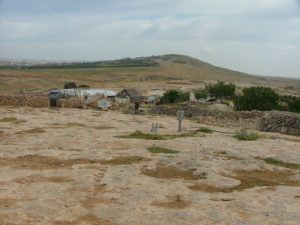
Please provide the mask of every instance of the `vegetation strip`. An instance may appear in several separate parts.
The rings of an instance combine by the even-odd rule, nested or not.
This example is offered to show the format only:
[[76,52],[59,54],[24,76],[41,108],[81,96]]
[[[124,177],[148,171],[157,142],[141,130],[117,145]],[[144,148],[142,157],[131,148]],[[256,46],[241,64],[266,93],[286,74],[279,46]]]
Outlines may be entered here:
[[198,129],[194,132],[198,133],[197,132],[209,133],[213,133],[214,132],[210,129],[205,127],[203,127]]
[[259,135],[252,133],[241,132],[241,133],[236,134],[234,137],[240,140],[249,141],[258,140],[256,139],[262,138]]
[[186,180],[195,180],[202,179],[206,178],[202,175],[195,175],[192,170],[181,170],[175,167],[159,167],[155,169],[146,169],[142,170],[142,173],[145,175],[156,178],[163,179],[175,179],[182,178]]
[[135,138],[144,139],[157,140],[161,140],[172,139],[186,137],[194,137],[194,134],[184,133],[176,135],[172,135],[164,134],[166,135],[160,134],[152,134],[141,132],[143,131],[136,130],[136,131],[128,135],[115,136],[118,138]]
[[283,161],[272,158],[258,158],[264,160],[266,163],[274,165],[283,167],[287,168],[292,169],[300,170],[300,164],[295,163],[291,163],[283,162]]
[[241,191],[245,189],[262,186],[276,186],[280,185],[287,186],[300,186],[300,181],[290,179],[290,176],[294,175],[294,173],[289,171],[283,171],[273,170],[275,171],[267,170],[255,170],[251,171],[241,170],[234,170],[236,176],[225,176],[227,177],[240,180],[241,183],[239,185],[232,187],[217,187],[205,184],[196,184],[189,187],[192,191],[193,190],[212,193],[217,192],[223,192],[227,193],[235,191]]
[[175,154],[180,152],[175,150],[170,149],[157,146],[152,146],[147,148],[150,152],[155,153],[160,153],[171,154]]
[[0,118],[0,122],[16,122],[17,120],[17,118],[13,117],[6,117],[1,119]]

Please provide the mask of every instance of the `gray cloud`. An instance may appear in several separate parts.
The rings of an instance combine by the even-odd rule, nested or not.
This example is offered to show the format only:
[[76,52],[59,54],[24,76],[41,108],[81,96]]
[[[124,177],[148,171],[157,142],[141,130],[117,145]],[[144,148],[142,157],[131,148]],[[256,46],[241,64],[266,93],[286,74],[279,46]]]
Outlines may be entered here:
[[187,54],[221,66],[227,67],[245,72],[271,75],[300,77],[300,66],[295,59],[300,58],[300,7],[299,0],[209,0],[172,0],[138,0],[83,1],[75,0],[71,1],[63,0],[0,0],[0,57],[46,59],[89,59],[93,60],[131,56],[131,57],[169,53],[178,53]]

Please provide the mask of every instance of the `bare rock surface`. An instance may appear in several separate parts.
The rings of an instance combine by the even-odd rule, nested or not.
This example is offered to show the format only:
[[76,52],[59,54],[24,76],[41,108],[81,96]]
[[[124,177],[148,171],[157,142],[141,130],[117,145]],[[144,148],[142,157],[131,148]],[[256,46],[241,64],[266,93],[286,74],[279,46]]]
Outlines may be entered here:
[[[281,134],[270,135],[263,132],[258,133],[265,137],[255,141],[240,141],[232,136],[236,129],[208,125],[192,120],[183,120],[188,136],[156,140],[119,137],[140,130],[148,134],[153,123],[159,123],[161,127],[156,134],[165,135],[177,135],[177,121],[174,116],[132,115],[114,111],[101,112],[92,110],[33,108],[21,108],[0,107],[0,118],[15,118],[19,123],[8,121],[0,123],[0,130],[6,130],[0,134],[0,224],[21,225],[84,225],[88,224],[109,225],[177,225],[228,224],[232,225],[249,224],[296,225],[300,220],[300,182],[298,165],[300,164],[300,137]],[[179,152],[172,154],[150,152],[147,147],[158,146],[164,149],[171,149]],[[193,131],[201,127],[206,127],[219,132],[194,134]],[[267,164],[266,158],[277,159]]]

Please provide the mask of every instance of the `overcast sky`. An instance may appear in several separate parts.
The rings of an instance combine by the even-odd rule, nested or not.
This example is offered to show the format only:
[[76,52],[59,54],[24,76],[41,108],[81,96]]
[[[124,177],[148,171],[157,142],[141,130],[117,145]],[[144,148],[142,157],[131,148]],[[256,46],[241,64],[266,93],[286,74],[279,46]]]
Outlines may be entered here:
[[100,60],[165,54],[172,53],[189,55],[215,65],[250,73],[261,75],[268,75],[300,78],[300,0],[0,0],[0,58],[28,59],[71,60]]

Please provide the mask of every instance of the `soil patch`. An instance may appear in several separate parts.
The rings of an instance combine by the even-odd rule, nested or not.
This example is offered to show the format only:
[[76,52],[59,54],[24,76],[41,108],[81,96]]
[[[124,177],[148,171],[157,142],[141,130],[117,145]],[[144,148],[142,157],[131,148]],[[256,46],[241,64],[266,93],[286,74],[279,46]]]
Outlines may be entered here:
[[86,215],[78,217],[76,220],[72,221],[58,221],[52,224],[55,225],[75,225],[82,224],[84,222],[88,224],[101,225],[113,225],[113,223],[112,223],[108,220],[103,219],[99,218],[92,214],[86,214]]
[[33,128],[33,129],[22,131],[16,132],[16,134],[24,134],[39,133],[43,133],[46,131],[41,128]]
[[165,208],[174,209],[183,209],[189,206],[190,204],[190,202],[186,201],[184,201],[180,195],[175,195],[177,196],[168,196],[168,199],[171,201],[165,202],[157,202],[159,201],[153,202],[153,204],[152,205]]
[[37,199],[31,198],[18,199],[10,198],[0,198],[0,207],[10,207],[15,205],[19,202],[32,201]]
[[109,160],[103,160],[99,161],[103,164],[110,165],[116,165],[129,164],[138,163],[144,161],[149,161],[150,159],[138,156],[125,156],[123,157],[117,157],[113,159]]
[[70,159],[64,160],[53,157],[36,155],[24,155],[26,156],[21,156],[14,158],[0,158],[0,166],[9,166],[14,168],[25,169],[54,169],[58,168],[65,169],[70,169],[71,166],[77,164],[87,164],[96,163],[100,161],[85,159]]
[[100,130],[104,130],[116,128],[111,126],[107,126],[101,125],[103,126],[99,125],[101,126],[92,127],[92,128]]
[[35,183],[44,182],[61,183],[72,182],[73,180],[68,177],[64,176],[55,176],[47,177],[39,175],[30,175],[30,176],[23,178],[17,178],[12,180],[12,182],[19,183]]
[[186,180],[195,180],[202,179],[205,177],[202,175],[194,175],[192,170],[181,170],[177,168],[173,167],[159,167],[157,168],[152,170],[148,169],[141,170],[143,174],[148,176],[157,178],[162,179],[175,179],[182,178]]
[[75,127],[73,126],[78,127],[85,127],[85,125],[80,123],[67,123],[66,126],[71,127]]
[[174,150],[170,149],[157,146],[153,146],[146,148],[149,149],[147,150],[153,153],[157,153],[172,154],[179,153],[179,151]]
[[106,199],[104,198],[90,197],[86,199],[82,201],[81,200],[81,205],[84,207],[88,209],[92,209],[97,204],[119,204],[119,202],[114,198]]

